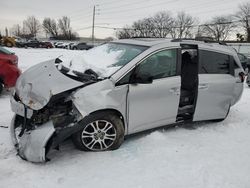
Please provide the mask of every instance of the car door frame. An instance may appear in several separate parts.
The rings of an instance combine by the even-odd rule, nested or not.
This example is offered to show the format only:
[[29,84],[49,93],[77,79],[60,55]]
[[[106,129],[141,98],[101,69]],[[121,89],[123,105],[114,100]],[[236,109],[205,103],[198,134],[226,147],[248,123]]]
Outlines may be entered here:
[[[216,119],[224,119],[228,112],[231,105],[231,101],[233,100],[233,96],[235,84],[235,78],[232,74],[232,64],[231,55],[226,53],[209,49],[203,48],[198,48],[200,56],[199,61],[199,72],[202,65],[201,58],[201,50],[205,51],[217,53],[228,56],[229,60],[229,74],[217,73],[198,73],[199,79],[198,94],[196,107],[193,119],[193,121],[211,120]],[[220,79],[223,83],[218,83]]]
[[[136,71],[134,70],[145,60],[151,56],[157,53],[162,51],[167,50],[175,49],[176,51],[176,74],[177,75],[163,78],[160,78],[162,79],[168,79],[172,77],[179,77],[179,81],[181,81],[180,74],[180,53],[181,49],[178,45],[178,47],[174,46],[175,47],[165,47],[155,50],[148,54],[144,57],[139,60],[136,64],[121,77],[117,83],[124,78],[127,74],[131,74],[132,71]],[[132,125],[130,124],[129,109],[129,88],[128,90],[127,99],[126,104],[127,102],[127,121],[129,134],[141,131],[144,131],[142,130],[130,131]],[[179,99],[179,95],[176,97],[178,101],[177,100],[176,113],[176,117],[178,112]],[[174,120],[170,124],[175,123],[176,119],[175,117]],[[130,88],[130,83],[126,83],[129,87]],[[160,126],[166,125],[168,124],[162,124]],[[156,79],[156,80],[160,80],[160,79]],[[148,129],[147,127],[145,130]],[[158,126],[154,126],[157,127],[159,127]],[[179,85],[180,86],[181,82]],[[180,91],[180,88],[179,89]]]

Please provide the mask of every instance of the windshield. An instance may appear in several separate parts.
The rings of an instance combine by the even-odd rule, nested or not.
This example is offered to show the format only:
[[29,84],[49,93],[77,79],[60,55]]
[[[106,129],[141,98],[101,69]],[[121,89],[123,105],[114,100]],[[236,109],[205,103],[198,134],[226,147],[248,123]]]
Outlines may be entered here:
[[85,73],[85,71],[90,69],[94,71],[98,76],[103,78],[111,76],[114,73],[119,69],[128,63],[138,55],[148,48],[144,46],[133,45],[129,44],[111,43],[107,43],[102,45],[101,45],[91,49],[87,51],[83,51],[83,55],[76,57],[69,61],[64,61],[63,60],[62,65],[70,69],[70,72],[73,73],[76,71],[80,72]]

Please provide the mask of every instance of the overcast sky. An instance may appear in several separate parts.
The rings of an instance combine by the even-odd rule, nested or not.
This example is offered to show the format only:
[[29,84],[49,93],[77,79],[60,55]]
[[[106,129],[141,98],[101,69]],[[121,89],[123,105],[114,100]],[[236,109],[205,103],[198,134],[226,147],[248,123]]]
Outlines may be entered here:
[[[28,16],[33,15],[39,19],[41,23],[44,17],[49,17],[57,19],[64,15],[70,17],[73,30],[77,31],[80,36],[87,37],[91,36],[91,28],[87,28],[92,25],[92,18],[93,6],[97,4],[96,19],[96,25],[108,27],[121,27],[127,24],[131,24],[132,22],[145,17],[150,16],[159,11],[171,11],[173,15],[182,10],[198,18],[200,22],[211,19],[213,16],[220,15],[232,14],[236,12],[240,3],[247,2],[240,0],[165,0],[126,0],[122,1],[118,0],[21,0],[0,0],[0,29],[3,34],[5,27],[11,28],[15,24],[22,24],[22,21]],[[114,36],[115,30],[106,28],[108,29],[95,28],[95,36],[103,38],[110,36]]]

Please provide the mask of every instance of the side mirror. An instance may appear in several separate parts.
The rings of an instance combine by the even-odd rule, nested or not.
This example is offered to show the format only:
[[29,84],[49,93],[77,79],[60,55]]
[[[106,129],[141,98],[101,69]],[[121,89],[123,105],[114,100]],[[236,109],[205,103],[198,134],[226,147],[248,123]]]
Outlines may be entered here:
[[150,73],[145,73],[141,74],[136,74],[132,75],[130,82],[130,83],[135,84],[149,84],[153,82],[153,78]]

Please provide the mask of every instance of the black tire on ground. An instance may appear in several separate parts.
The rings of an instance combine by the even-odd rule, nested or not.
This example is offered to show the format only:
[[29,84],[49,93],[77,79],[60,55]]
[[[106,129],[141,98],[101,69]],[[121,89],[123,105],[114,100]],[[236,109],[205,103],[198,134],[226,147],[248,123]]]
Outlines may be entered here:
[[0,83],[0,94],[1,94],[3,90],[3,85],[1,81]]
[[[104,111],[100,112],[97,112],[90,115],[85,118],[82,122],[83,122],[82,129],[76,133],[72,135],[72,140],[74,144],[79,150],[88,151],[101,151],[114,150],[119,148],[123,141],[125,132],[123,123],[121,119],[121,118],[111,111]],[[104,139],[100,138],[98,137],[100,136],[93,136],[99,134],[94,134],[95,130],[92,128],[91,123],[98,130],[100,130],[100,135],[104,134]],[[112,137],[113,140],[109,140],[110,135],[115,135],[114,138]],[[88,146],[86,146],[92,141],[95,143]],[[102,143],[97,143],[97,140],[102,141]],[[107,124],[108,128],[107,131],[106,129],[105,128]],[[83,134],[86,138],[82,138]],[[105,131],[106,130],[105,134],[101,131]],[[87,133],[86,135],[86,131],[90,131]],[[105,149],[105,145],[108,146]],[[107,140],[106,138],[105,140],[106,136],[107,134]],[[105,144],[103,146],[103,141]],[[98,124],[95,123],[98,121]],[[94,133],[89,133],[89,132],[93,132]],[[89,147],[93,147],[92,149]],[[103,147],[103,149],[99,148]]]

